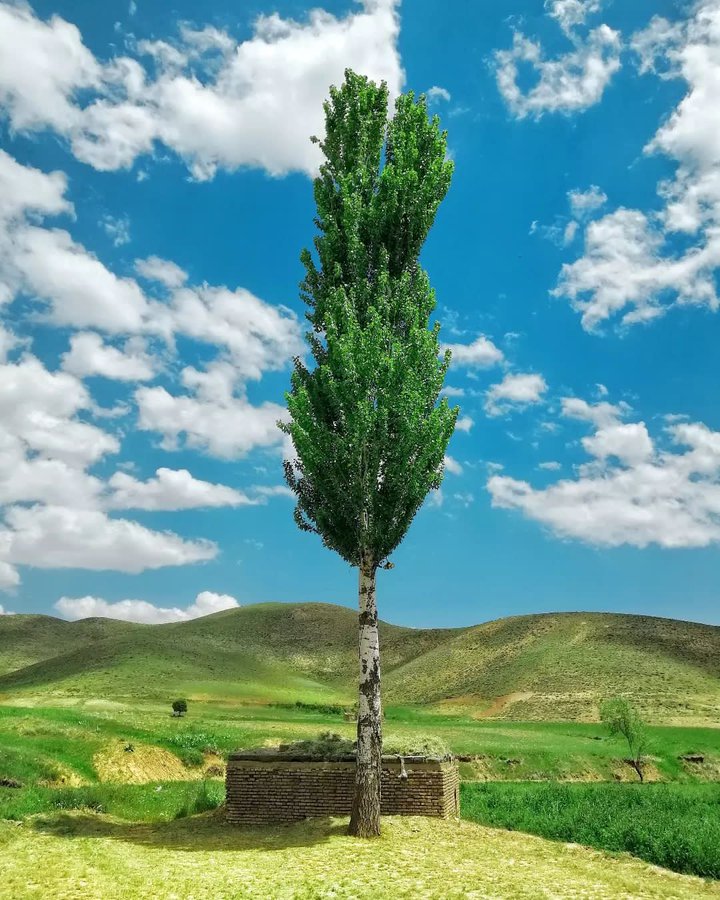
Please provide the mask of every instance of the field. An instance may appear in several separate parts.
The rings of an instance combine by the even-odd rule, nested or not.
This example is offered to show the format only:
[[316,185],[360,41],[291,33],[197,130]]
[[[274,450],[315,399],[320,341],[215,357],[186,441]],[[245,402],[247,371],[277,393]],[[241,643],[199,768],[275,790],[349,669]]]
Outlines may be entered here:
[[403,900],[482,898],[614,898],[672,898],[678,900],[720,896],[720,885],[658,869],[626,856],[612,857],[589,849],[547,841],[537,837],[484,828],[474,823],[410,818],[385,820],[384,834],[378,841],[360,842],[345,835],[346,821],[314,820],[283,828],[239,829],[223,825],[214,814],[166,823],[136,823],[88,812],[40,817],[21,824],[0,824],[0,897],[4,900],[51,897],[55,900],[137,900],[148,897],[217,900],[248,898],[279,900]]
[[[102,619],[70,623],[38,615],[0,618],[0,784],[0,818],[0,897],[382,897],[681,897],[720,896],[720,884],[690,877],[720,878],[720,733],[720,629],[661,619],[581,614],[525,617],[448,631],[383,627],[386,692],[384,734],[389,746],[408,747],[428,736],[442,741],[461,757],[463,821],[387,820],[382,841],[357,851],[339,821],[312,821],[286,829],[232,829],[221,822],[223,757],[233,749],[276,744],[332,731],[351,738],[355,727],[343,714],[351,702],[355,647],[354,614],[337,606],[268,604],[236,610],[178,625],[139,626]],[[611,693],[625,693],[650,719],[646,785],[637,785],[621,739],[609,737],[597,718],[597,702]],[[190,707],[185,717],[170,716],[170,700],[186,695]],[[42,854],[41,876],[29,860]]]

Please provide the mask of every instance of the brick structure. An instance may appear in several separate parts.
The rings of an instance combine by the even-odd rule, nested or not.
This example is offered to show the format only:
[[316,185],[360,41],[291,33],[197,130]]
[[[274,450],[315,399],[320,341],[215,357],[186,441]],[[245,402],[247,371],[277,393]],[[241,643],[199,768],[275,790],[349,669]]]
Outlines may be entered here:
[[[250,753],[239,752],[229,755],[226,772],[226,815],[228,823],[252,825],[293,822],[309,817],[342,816],[350,813],[355,777],[355,762],[353,756],[331,761],[320,761],[283,752],[259,751]],[[412,815],[447,817],[459,814],[459,779],[457,763],[453,760],[425,757],[405,757],[403,765],[397,756],[383,757],[382,770],[382,815]],[[407,776],[402,778],[403,766]]]

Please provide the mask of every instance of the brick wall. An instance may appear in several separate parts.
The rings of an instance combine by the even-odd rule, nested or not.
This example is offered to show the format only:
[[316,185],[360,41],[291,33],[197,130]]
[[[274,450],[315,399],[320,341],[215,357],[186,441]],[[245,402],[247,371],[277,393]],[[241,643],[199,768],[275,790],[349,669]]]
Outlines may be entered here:
[[[267,754],[237,754],[229,756],[226,778],[226,814],[228,822],[238,824],[257,824],[293,822],[307,817],[349,815],[352,801],[356,766],[353,760],[321,762]],[[396,757],[383,758],[381,811],[383,815],[414,815],[448,817],[459,813],[459,781],[457,764],[453,761],[413,758],[405,759],[406,779],[400,777],[401,765]]]

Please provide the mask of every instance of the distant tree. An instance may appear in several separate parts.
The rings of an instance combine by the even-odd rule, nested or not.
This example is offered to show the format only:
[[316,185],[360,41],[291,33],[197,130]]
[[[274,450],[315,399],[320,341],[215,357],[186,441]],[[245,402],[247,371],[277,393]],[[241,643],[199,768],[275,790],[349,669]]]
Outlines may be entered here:
[[173,714],[177,716],[183,716],[187,711],[188,706],[186,699],[176,699],[172,704]]
[[630,754],[628,761],[636,772],[641,782],[644,780],[644,762],[643,755],[647,747],[647,734],[646,727],[638,712],[627,699],[618,697],[605,701],[601,706],[600,711],[601,719],[608,729],[611,736],[619,735],[626,739]]
[[451,358],[448,351],[440,359],[439,324],[428,325],[436,298],[418,256],[449,186],[453,169],[437,116],[429,119],[425,97],[409,93],[397,98],[394,113],[388,122],[388,89],[348,70],[341,88],[332,87],[325,108],[326,137],[318,142],[324,157],[314,188],[319,233],[314,240],[317,262],[308,249],[300,256],[307,272],[301,288],[312,330],[306,334],[316,365],[312,371],[297,357],[287,400],[291,421],[279,425],[292,439],[297,458],[285,461],[285,478],[298,499],[294,518],[300,529],[313,532],[359,572],[359,689],[356,782],[349,833],[369,837],[380,832],[381,708],[376,573],[379,568],[393,568],[387,557],[399,546],[428,492],[441,486],[445,453],[459,410],[438,399]]

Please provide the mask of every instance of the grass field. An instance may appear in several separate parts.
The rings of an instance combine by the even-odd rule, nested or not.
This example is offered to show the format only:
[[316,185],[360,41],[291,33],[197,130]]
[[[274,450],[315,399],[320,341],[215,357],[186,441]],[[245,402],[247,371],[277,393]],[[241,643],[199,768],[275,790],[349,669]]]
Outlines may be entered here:
[[344,820],[313,820],[282,828],[241,829],[226,825],[214,814],[163,823],[137,823],[87,811],[38,817],[19,824],[0,822],[1,900],[51,897],[55,900],[138,900],[146,897],[215,900],[250,898],[277,900],[459,900],[463,898],[586,898],[594,900],[665,898],[679,900],[720,896],[720,885],[654,868],[639,860],[484,827],[474,823],[413,818],[385,819],[383,835],[376,841],[358,841],[347,836]]
[[[127,705],[90,700],[70,706],[0,706],[0,775],[30,784],[41,782],[76,784],[107,778],[103,764],[112,752],[113,767],[122,769],[142,757],[148,772],[148,780],[198,778],[205,765],[214,763],[213,754],[224,755],[232,750],[308,738],[328,729],[352,738],[354,726],[344,721],[342,715],[292,707],[193,704],[185,718],[171,718],[168,707],[145,704]],[[626,751],[620,739],[608,737],[601,725],[580,723],[521,723],[475,719],[459,715],[448,716],[421,709],[389,707],[384,727],[386,739],[407,742],[424,733],[438,736],[457,754],[475,758],[460,765],[463,780],[512,779],[635,780],[635,773],[622,761]],[[678,781],[712,780],[720,777],[720,729],[657,727],[650,729],[648,778]],[[682,762],[681,755],[702,754],[706,761],[701,765]],[[136,748],[133,754],[122,754],[122,747],[129,742]]]
[[461,806],[464,817],[483,824],[536,834],[556,840],[571,841],[609,851],[624,851],[668,869],[716,879],[720,878],[720,784],[657,784],[653,785],[488,783],[462,785]]

